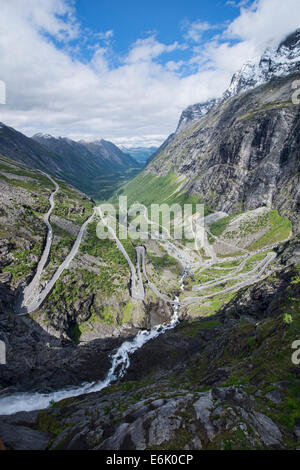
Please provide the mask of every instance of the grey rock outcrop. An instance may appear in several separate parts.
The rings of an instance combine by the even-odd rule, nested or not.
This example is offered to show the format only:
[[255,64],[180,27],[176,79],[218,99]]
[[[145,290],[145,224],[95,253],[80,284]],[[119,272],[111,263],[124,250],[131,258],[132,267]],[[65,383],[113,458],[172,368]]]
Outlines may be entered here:
[[185,109],[182,113],[176,130],[176,134],[178,134],[186,129],[191,125],[200,119],[210,111],[217,102],[216,98],[209,101],[192,105]]
[[[74,401],[70,408],[67,403],[60,409],[46,411],[50,423],[55,421],[60,430],[54,441],[50,429],[48,433],[33,430],[30,422],[17,428],[13,438],[14,425],[9,423],[11,418],[2,417],[3,423],[0,427],[0,434],[8,447],[23,449],[32,444],[32,439],[36,437],[35,448],[40,449],[45,448],[52,436],[51,449],[80,450],[88,449],[103,450],[141,450],[166,448],[163,446],[184,446],[184,450],[198,450],[218,444],[222,448],[233,443],[235,438],[247,443],[248,448],[283,449],[283,436],[277,424],[266,415],[254,409],[255,400],[240,387],[231,386],[215,388],[205,393],[196,392],[192,394],[185,391],[160,399],[155,392],[146,400],[141,400],[130,406],[122,414],[113,406],[122,397],[117,392],[110,395],[83,397]],[[125,408],[131,399],[127,394],[123,394]]]

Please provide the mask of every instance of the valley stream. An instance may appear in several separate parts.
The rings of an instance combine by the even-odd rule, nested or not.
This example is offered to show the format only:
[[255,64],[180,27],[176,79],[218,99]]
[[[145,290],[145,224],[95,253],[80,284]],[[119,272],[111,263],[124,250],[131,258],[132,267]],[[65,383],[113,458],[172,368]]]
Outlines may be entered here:
[[[10,415],[22,411],[30,411],[44,409],[53,403],[68,398],[101,391],[124,376],[130,365],[130,357],[133,353],[141,348],[149,341],[156,338],[169,330],[173,329],[179,322],[178,312],[179,310],[179,298],[175,296],[173,308],[173,312],[170,323],[157,325],[149,330],[140,330],[133,339],[124,341],[111,358],[111,366],[104,380],[90,383],[85,383],[76,387],[70,387],[49,393],[30,392],[16,393],[6,396],[0,397],[0,415]],[[186,268],[180,280],[180,288],[184,291],[184,280],[188,273],[188,268]]]

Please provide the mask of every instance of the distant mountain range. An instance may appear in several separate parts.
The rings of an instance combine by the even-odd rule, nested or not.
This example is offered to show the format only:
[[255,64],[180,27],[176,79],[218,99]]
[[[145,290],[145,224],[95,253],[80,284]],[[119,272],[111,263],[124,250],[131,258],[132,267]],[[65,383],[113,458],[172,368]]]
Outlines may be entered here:
[[82,140],[78,142],[64,137],[60,137],[56,138],[48,134],[44,134],[38,133],[33,136],[32,139],[45,146],[51,151],[65,158],[67,156],[72,156],[73,161],[80,163],[83,162],[85,166],[87,162],[90,166],[90,164],[96,167],[101,165],[101,170],[107,172],[114,171],[117,169],[115,168],[124,169],[137,166],[137,162],[128,154],[121,151],[117,146],[110,142],[102,139],[91,142],[89,142]]
[[150,157],[157,151],[157,147],[152,146],[150,147],[132,147],[120,146],[121,150],[126,153],[130,155],[137,161],[141,163],[146,164]]
[[108,196],[122,183],[137,173],[143,167],[133,157],[119,149],[116,145],[103,139],[92,142],[82,141],[78,142],[62,137],[57,138],[47,134],[37,134],[29,138],[12,128],[0,123],[0,154],[27,165],[47,172],[54,176],[61,178],[96,199],[102,199]]

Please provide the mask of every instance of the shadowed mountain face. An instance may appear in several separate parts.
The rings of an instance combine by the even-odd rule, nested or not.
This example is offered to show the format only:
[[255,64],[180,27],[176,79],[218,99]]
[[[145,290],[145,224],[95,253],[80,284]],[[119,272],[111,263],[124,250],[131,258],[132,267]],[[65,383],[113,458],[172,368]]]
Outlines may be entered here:
[[29,138],[10,127],[0,124],[0,153],[5,156],[34,168],[40,169],[69,182],[82,191],[97,199],[105,197],[117,188],[120,183],[133,176],[140,168],[138,163],[129,155],[124,153],[116,146],[110,142],[102,140],[91,143],[83,142],[76,142],[66,138],[57,138],[44,134],[36,134],[33,138]]
[[126,169],[130,167],[136,167],[137,163],[131,156],[123,152],[116,146],[112,143],[104,140],[100,140],[92,142],[85,142],[84,140],[77,142],[70,139],[61,137],[57,138],[46,134],[35,134],[32,138],[36,141],[45,146],[50,150],[65,158],[65,157],[72,156],[73,161],[77,161],[82,164],[95,169],[102,167],[102,171],[106,172],[110,172],[119,167],[121,169]]
[[83,140],[77,142],[70,139],[61,137],[57,138],[46,134],[35,134],[32,139],[59,155],[64,160],[70,162],[68,170],[75,175],[76,181],[71,182],[76,186],[83,190],[96,199],[104,199],[121,184],[128,179],[133,176],[140,170],[140,166],[138,162],[128,154],[121,151],[117,146],[110,142],[102,139],[91,142],[87,142]]
[[37,142],[29,138],[12,128],[0,123],[0,151],[2,155],[32,167],[40,169],[44,171],[48,171],[61,177],[63,176],[64,170],[70,169],[70,165],[71,161],[61,161],[59,155],[42,146]]

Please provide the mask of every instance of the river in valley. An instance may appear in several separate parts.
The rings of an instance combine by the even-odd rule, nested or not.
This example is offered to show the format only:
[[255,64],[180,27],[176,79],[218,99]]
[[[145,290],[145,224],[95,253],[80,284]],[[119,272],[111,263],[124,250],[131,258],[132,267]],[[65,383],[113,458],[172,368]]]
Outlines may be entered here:
[[[63,399],[100,391],[107,387],[112,383],[122,378],[126,373],[130,365],[130,356],[136,351],[149,341],[156,338],[169,330],[174,328],[179,322],[179,318],[178,314],[179,308],[179,298],[175,296],[173,308],[173,312],[170,323],[157,325],[149,330],[145,330],[139,331],[135,337],[130,341],[126,340],[122,344],[112,356],[111,361],[111,366],[104,380],[90,383],[85,383],[76,387],[67,387],[61,390],[52,392],[48,394],[36,392],[34,393],[27,392],[21,393],[15,393],[11,395],[0,397],[0,415],[8,415],[23,411],[30,411],[44,409],[53,403]],[[184,280],[188,273],[188,268],[186,268],[180,280],[180,288],[184,291]]]

